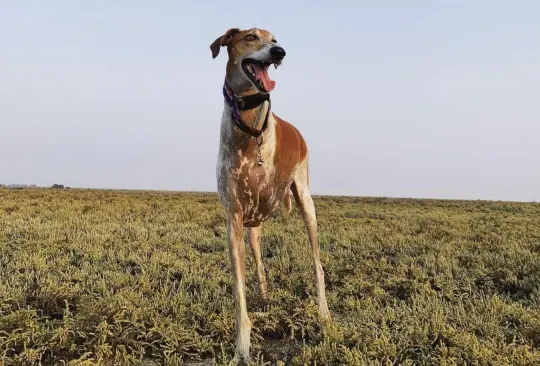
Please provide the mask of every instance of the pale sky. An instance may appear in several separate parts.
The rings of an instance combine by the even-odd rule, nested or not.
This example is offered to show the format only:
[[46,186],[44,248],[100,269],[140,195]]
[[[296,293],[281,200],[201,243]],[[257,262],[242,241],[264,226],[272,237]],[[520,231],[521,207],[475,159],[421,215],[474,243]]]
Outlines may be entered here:
[[306,139],[310,152],[311,191],[315,194],[540,201],[540,2],[536,1],[324,1],[160,1],[0,1],[0,183],[61,184],[76,187],[216,191],[215,169],[223,100],[221,92],[227,53],[213,60],[208,45],[230,27],[268,29],[288,52],[281,68],[270,72],[277,84],[272,96],[274,113],[296,125]]

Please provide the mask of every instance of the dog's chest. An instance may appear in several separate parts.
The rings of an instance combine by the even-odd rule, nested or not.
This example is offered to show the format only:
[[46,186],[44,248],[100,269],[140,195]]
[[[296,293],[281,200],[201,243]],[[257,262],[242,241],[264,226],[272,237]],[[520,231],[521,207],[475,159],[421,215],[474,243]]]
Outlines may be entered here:
[[[243,135],[235,135],[231,129],[232,125],[225,114],[222,125],[222,132],[218,164],[218,192],[221,202],[232,211],[241,210],[245,226],[256,226],[269,217],[272,212],[277,209],[289,187],[292,180],[292,169],[286,164],[276,165],[276,124],[274,119],[270,118],[268,128],[263,135],[263,142],[259,154],[255,139],[248,139]],[[279,161],[286,162],[291,159],[280,155]],[[258,155],[263,159],[262,167],[257,165]]]
[[235,176],[236,184],[235,188],[237,200],[243,212],[245,226],[254,226],[265,220],[279,205],[282,199],[285,190],[279,184],[277,185],[273,178],[275,173],[273,165],[265,163],[261,166],[256,165],[253,161],[249,161],[243,166],[237,169]]
[[271,213],[277,209],[284,196],[287,186],[283,184],[276,184],[275,178],[276,174],[275,167],[270,159],[265,161],[262,166],[257,166],[254,154],[236,151],[233,155],[221,155],[222,160],[219,165],[223,168],[218,176],[220,200],[225,203],[231,204],[229,207],[242,212],[243,222],[245,226],[257,226],[269,217]]

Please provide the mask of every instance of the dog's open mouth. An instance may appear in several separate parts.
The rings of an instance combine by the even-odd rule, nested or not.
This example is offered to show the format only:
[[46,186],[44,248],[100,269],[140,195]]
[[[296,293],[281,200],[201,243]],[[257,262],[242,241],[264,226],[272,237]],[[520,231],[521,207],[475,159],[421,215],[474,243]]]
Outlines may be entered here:
[[279,63],[269,63],[258,61],[251,59],[246,59],[242,61],[242,67],[244,71],[251,81],[256,85],[258,89],[264,92],[271,92],[275,87],[275,82],[269,77],[268,70],[269,66],[273,64],[277,68],[279,65]]

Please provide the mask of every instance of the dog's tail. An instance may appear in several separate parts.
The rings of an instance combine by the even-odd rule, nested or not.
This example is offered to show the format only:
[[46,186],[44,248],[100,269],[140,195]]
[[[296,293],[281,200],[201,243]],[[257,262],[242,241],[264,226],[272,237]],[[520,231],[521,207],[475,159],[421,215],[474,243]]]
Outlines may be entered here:
[[284,213],[288,215],[292,210],[292,199],[291,197],[292,193],[289,189],[285,196],[283,200],[284,208]]

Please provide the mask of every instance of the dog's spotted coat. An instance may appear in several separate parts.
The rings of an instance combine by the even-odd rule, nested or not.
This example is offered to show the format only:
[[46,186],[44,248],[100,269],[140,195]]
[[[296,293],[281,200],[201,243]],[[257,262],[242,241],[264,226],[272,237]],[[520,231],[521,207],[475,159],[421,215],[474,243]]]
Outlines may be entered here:
[[[249,362],[249,356],[251,323],[248,317],[245,294],[245,251],[243,235],[244,226],[249,228],[249,243],[255,257],[256,270],[261,296],[266,297],[267,285],[261,257],[260,242],[262,224],[283,201],[290,208],[290,192],[292,192],[299,207],[306,227],[313,254],[315,283],[318,304],[321,316],[326,319],[330,318],[325,295],[324,276],[319,256],[316,216],[314,205],[309,191],[308,164],[308,149],[302,136],[294,126],[278,117],[270,110],[266,129],[263,133],[263,142],[261,152],[263,162],[261,166],[256,165],[257,158],[256,139],[237,128],[232,121],[232,107],[225,102],[221,122],[220,142],[216,173],[219,199],[226,213],[229,251],[235,285],[236,345],[236,353],[239,361]],[[242,62],[251,59],[266,63],[281,62],[272,56],[272,48],[279,47],[272,34],[267,31],[254,28],[242,31],[233,27],[214,41],[210,47],[214,58],[218,56],[221,47],[227,47],[228,59],[226,70],[226,81],[237,96],[244,96],[267,91],[261,90],[246,74],[242,67]],[[240,118],[247,126],[262,126],[269,106],[269,102],[264,102],[257,108],[240,111]]]

